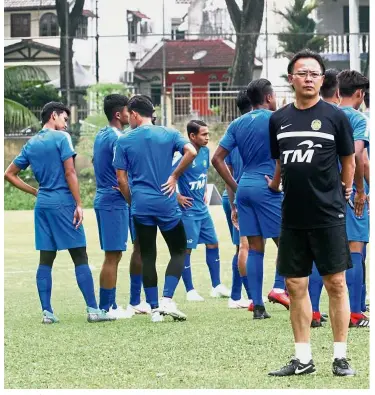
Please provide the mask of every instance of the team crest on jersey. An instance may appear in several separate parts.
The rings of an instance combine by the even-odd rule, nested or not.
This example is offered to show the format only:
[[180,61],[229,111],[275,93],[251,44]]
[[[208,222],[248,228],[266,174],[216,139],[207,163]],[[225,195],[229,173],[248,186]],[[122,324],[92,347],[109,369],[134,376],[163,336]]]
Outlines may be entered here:
[[313,120],[311,124],[311,128],[315,131],[317,131],[321,129],[322,124],[320,120],[316,119],[314,120]]
[[207,167],[207,162],[205,159],[203,162],[203,166],[206,167]]

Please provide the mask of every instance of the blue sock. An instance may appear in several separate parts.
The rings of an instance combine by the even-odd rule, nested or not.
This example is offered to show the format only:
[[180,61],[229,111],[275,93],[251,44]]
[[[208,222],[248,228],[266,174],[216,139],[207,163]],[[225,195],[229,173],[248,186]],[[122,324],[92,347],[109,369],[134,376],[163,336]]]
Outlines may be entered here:
[[361,310],[362,312],[366,312],[366,296],[367,290],[366,291],[366,286],[365,282],[362,286],[361,303]]
[[309,277],[309,282],[308,289],[312,306],[313,313],[314,312],[318,312],[320,311],[319,307],[320,303],[321,292],[323,287],[323,280],[318,271],[316,267],[315,263],[313,263],[312,273]]
[[77,283],[84,297],[87,306],[93,308],[97,309],[97,305],[95,295],[94,287],[94,283],[92,275],[90,268],[88,264],[82,264],[75,267],[75,272]]
[[274,284],[273,288],[285,289],[285,277],[280,275],[278,272],[278,271],[276,267],[275,273],[275,277]]
[[113,291],[114,290],[110,289],[100,288],[99,293],[99,308],[108,312],[111,306],[111,302]]
[[350,307],[351,313],[361,313],[361,300],[363,280],[362,253],[353,253],[352,251],[351,256],[353,268],[346,270],[346,279],[349,293],[349,297]]
[[210,249],[206,248],[206,262],[208,266],[210,274],[213,289],[221,283],[220,278],[220,265],[219,250],[218,248],[212,249]]
[[251,300],[252,299],[249,285],[247,275],[243,276],[241,278],[242,283],[244,287],[249,300]]
[[367,291],[366,286],[366,266],[365,268],[366,263],[367,249],[366,250],[367,244],[366,242],[364,245],[364,246],[362,254],[363,254],[363,262],[362,260],[363,268],[363,283],[362,287],[361,304],[361,309],[364,313],[366,310],[366,295]]
[[36,279],[37,287],[42,308],[43,311],[46,310],[53,313],[51,305],[51,301],[52,279],[52,274],[51,276],[52,267],[45,265],[39,265],[37,271],[36,275]]
[[237,301],[241,299],[241,295],[242,283],[238,267],[238,254],[233,255],[232,266],[232,284],[231,295],[231,299]]
[[135,306],[139,305],[141,301],[141,297],[142,279],[142,275],[138,275],[130,274],[130,305]]
[[256,251],[250,250],[248,254],[247,265],[247,277],[251,292],[254,305],[259,305],[263,306],[264,305],[262,297],[263,277],[263,266],[264,254]]
[[116,287],[112,288],[112,290],[110,302],[110,307],[114,308],[112,309],[117,309],[118,305],[117,307],[116,298]]
[[185,257],[184,265],[184,269],[182,273],[182,277],[186,290],[186,292],[188,292],[194,288],[192,280],[191,265],[191,254],[186,254]]
[[158,307],[159,306],[158,295],[158,287],[147,287],[149,288],[144,287],[145,297],[146,295],[146,302],[151,305],[151,309],[154,309]]
[[165,277],[165,281],[163,293],[163,297],[172,298],[173,298],[174,293],[179,281],[179,278],[176,277],[171,275],[166,275]]

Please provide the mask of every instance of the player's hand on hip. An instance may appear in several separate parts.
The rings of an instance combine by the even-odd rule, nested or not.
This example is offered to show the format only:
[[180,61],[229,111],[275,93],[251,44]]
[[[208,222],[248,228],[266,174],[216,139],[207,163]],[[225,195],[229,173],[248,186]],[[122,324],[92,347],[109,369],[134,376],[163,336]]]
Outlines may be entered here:
[[112,189],[116,190],[120,192],[121,192],[120,188],[117,186],[112,186]]
[[168,179],[166,183],[162,184],[162,189],[161,189],[164,195],[168,195],[168,197],[171,197],[174,193],[176,191],[177,179],[173,176],[171,175]]
[[177,198],[179,205],[180,205],[184,208],[192,207],[193,205],[193,203],[192,203],[194,199],[190,197],[186,197],[180,194],[178,194]]
[[231,219],[234,227],[238,230],[239,230],[238,217],[238,212],[236,208],[232,208],[231,215]]
[[73,225],[75,225],[75,227],[77,230],[82,223],[83,219],[83,211],[82,207],[78,206],[77,205],[74,212]]
[[266,175],[265,174],[265,178],[267,182],[268,186],[268,188],[275,192],[282,192],[282,191],[279,184],[278,186],[274,181],[274,180],[269,177]]
[[363,191],[364,192],[360,192],[356,191],[354,198],[354,206],[355,214],[357,217],[361,217],[363,214],[364,206],[367,199],[366,193]]
[[353,191],[352,187],[345,188],[345,184],[346,183],[342,182],[343,190],[345,198],[348,201],[349,200],[351,196]]

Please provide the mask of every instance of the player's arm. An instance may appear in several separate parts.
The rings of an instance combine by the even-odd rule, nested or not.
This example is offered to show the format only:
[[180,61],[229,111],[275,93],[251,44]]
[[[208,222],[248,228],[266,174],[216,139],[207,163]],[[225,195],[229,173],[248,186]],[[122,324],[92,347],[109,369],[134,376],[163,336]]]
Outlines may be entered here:
[[[341,176],[341,180],[344,186],[346,191],[350,192],[352,189],[353,181],[355,170],[356,165],[355,164],[355,160],[354,155],[350,155],[348,156],[344,156],[340,157],[341,166],[342,166]],[[347,200],[350,198],[350,193],[345,193],[345,196]]]
[[277,139],[277,126],[275,120],[275,116],[271,115],[269,122],[269,131],[270,143],[271,157],[276,160],[276,164],[274,174],[272,180],[266,175],[265,176],[269,188],[275,191],[280,191],[281,175],[280,153],[279,146]]
[[74,165],[74,157],[72,156],[63,162],[65,174],[65,178],[67,182],[69,188],[76,203],[76,208],[74,214],[73,221],[73,225],[76,225],[76,229],[82,224],[83,218],[83,212],[81,199],[80,195],[78,179]]
[[268,185],[269,188],[277,192],[281,192],[280,186],[281,182],[281,168],[280,159],[276,159],[276,164],[274,174],[272,179],[271,179],[266,175],[265,175]]
[[169,177],[166,183],[162,184],[162,191],[165,195],[168,194],[170,198],[175,192],[178,179],[181,175],[186,169],[193,161],[197,155],[197,151],[191,143],[186,143],[183,148],[183,155],[179,163],[172,173]]
[[120,169],[116,169],[116,174],[120,192],[121,192],[128,204],[131,205],[131,194],[129,186],[128,176],[128,172],[125,170]]
[[364,177],[366,182],[369,187],[370,185],[370,164],[368,155],[368,151],[366,147],[364,150]]
[[[220,145],[216,149],[211,162],[216,170],[222,178],[227,186],[229,187],[228,194],[230,200],[230,195],[229,190],[231,190],[233,194],[237,191],[237,183],[234,179],[225,162],[225,158],[229,155],[229,151]],[[234,196],[233,199],[234,201]]]
[[24,182],[18,175],[19,173],[22,169],[20,168],[12,162],[5,171],[4,178],[14,186],[19,189],[23,191],[32,195],[37,196],[38,190],[30,185]]
[[[232,210],[234,209],[234,205],[235,195],[233,191],[226,182],[225,185],[225,187],[228,195],[228,199]],[[228,169],[232,177],[233,177],[234,171],[232,166],[233,165],[227,164]]]

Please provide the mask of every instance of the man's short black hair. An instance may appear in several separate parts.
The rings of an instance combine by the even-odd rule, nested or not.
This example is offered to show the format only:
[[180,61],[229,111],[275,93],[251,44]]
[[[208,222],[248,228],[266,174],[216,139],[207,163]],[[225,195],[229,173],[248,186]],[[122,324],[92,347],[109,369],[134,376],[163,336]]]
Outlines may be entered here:
[[192,120],[188,122],[187,127],[187,133],[189,138],[190,138],[190,134],[194,134],[196,135],[198,134],[201,127],[207,127],[207,125],[204,121],[198,120]]
[[135,95],[129,100],[128,105],[128,110],[130,111],[134,111],[140,114],[141,116],[151,118],[155,110],[153,104],[151,100],[148,96],[144,95]]
[[325,66],[322,57],[317,53],[308,49],[304,49],[295,54],[288,64],[288,66],[287,70],[288,74],[293,74],[293,71],[295,63],[300,59],[311,58],[315,59],[320,65],[322,74],[325,74]]
[[236,98],[236,104],[242,115],[243,114],[244,114],[250,111],[251,111],[251,102],[247,94],[247,90],[240,90]]
[[66,112],[69,117],[70,115],[70,110],[66,105],[61,102],[53,102],[53,101],[44,105],[44,106],[41,113],[41,120],[43,125],[47,123],[50,119],[51,116],[53,112],[56,112],[58,115],[64,112]]
[[324,80],[322,85],[320,91],[321,96],[325,99],[333,97],[338,88],[338,82],[337,75],[339,74],[339,70],[332,68],[326,70]]
[[121,112],[125,106],[127,106],[129,100],[126,96],[119,94],[109,94],[111,95],[107,95],[104,99],[104,112],[109,122],[114,118],[116,112]]
[[371,90],[367,89],[364,96],[364,101],[366,108],[370,108],[370,91]]
[[359,89],[366,90],[369,88],[369,79],[359,72],[354,70],[343,70],[338,74],[337,79],[338,77],[340,96],[345,97],[351,97],[355,92],[355,91]]
[[266,95],[271,94],[273,91],[272,85],[270,81],[266,79],[262,78],[258,79],[257,79],[250,82],[247,88],[247,95],[253,107],[257,105],[260,105],[264,103],[264,99]]

